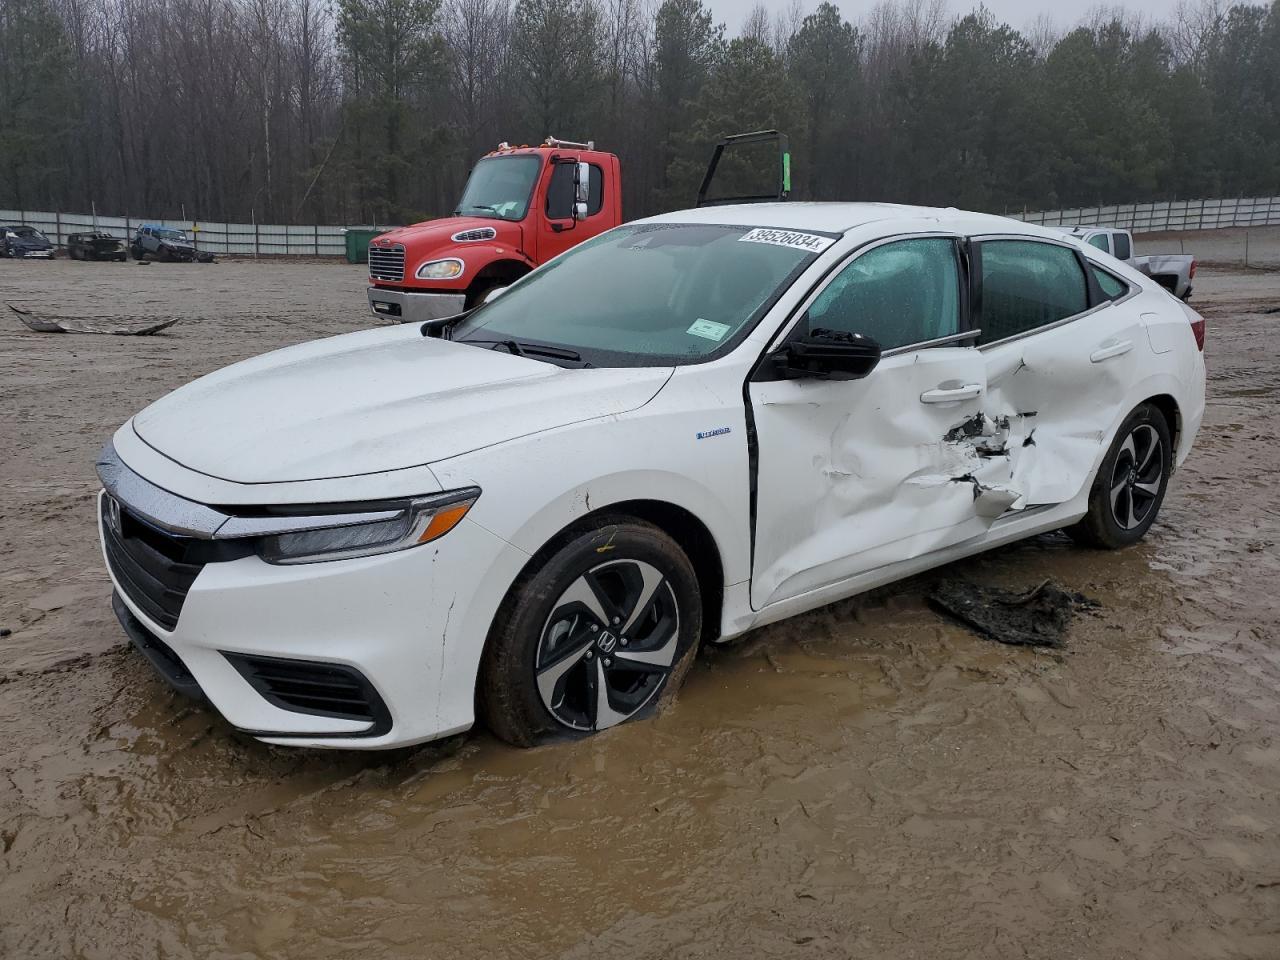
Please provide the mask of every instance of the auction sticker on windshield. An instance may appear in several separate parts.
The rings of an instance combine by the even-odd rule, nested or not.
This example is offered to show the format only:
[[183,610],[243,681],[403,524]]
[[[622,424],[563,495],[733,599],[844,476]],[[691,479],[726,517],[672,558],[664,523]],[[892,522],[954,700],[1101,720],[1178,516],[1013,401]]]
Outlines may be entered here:
[[701,318],[697,318],[693,324],[686,330],[688,334],[719,342],[730,329],[730,325]]
[[755,228],[739,238],[740,242],[764,243],[804,250],[815,254],[821,252],[834,243],[834,239],[819,235],[794,231],[765,228]]

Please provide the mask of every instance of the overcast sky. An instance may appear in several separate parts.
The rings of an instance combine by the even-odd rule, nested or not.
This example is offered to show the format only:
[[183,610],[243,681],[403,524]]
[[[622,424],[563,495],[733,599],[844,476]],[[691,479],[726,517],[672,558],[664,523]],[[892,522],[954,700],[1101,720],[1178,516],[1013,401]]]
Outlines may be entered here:
[[[1177,0],[1126,0],[1122,3],[1101,3],[1094,0],[989,0],[984,4],[999,19],[1021,29],[1027,26],[1041,13],[1049,13],[1059,27],[1071,27],[1099,6],[1111,7],[1122,6],[1128,10],[1141,13],[1145,18],[1166,19],[1177,6]],[[725,23],[731,36],[737,34],[749,10],[756,5],[757,0],[707,0],[716,17]],[[874,4],[874,0],[833,0],[847,20],[857,23]],[[978,6],[978,0],[948,0],[953,13],[963,15]],[[772,13],[789,6],[790,0],[761,0]],[[821,0],[800,0],[806,12],[810,12],[817,7]]]

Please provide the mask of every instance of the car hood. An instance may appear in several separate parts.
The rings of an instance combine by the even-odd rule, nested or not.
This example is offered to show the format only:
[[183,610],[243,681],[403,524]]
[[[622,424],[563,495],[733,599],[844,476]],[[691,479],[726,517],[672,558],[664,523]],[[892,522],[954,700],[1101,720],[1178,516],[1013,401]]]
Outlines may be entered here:
[[623,413],[647,403],[669,379],[673,368],[568,369],[497,350],[423,337],[416,325],[371,330],[300,345],[238,363],[186,385],[151,405],[133,419],[133,429],[146,444],[189,469],[220,479],[242,483],[292,482],[379,473],[423,465],[523,436],[590,419]]
[[34,250],[40,250],[51,249],[53,246],[52,242],[38,238],[18,236],[9,240],[11,246]]
[[458,216],[427,221],[392,230],[375,238],[374,245],[379,245],[383,242],[402,244],[410,256],[425,256],[437,250],[447,248],[451,255],[464,257],[471,242],[454,242],[451,238],[460,232],[489,228],[495,231],[495,238],[484,242],[509,245],[518,250],[522,240],[520,224],[493,218],[465,217]]

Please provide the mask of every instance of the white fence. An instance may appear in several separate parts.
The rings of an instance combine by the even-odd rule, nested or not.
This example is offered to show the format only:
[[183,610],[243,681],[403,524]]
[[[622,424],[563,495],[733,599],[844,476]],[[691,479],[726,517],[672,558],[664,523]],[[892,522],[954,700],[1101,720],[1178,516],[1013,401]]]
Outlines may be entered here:
[[1030,223],[1048,226],[1079,225],[1104,225],[1130,230],[1135,233],[1204,230],[1234,227],[1255,227],[1280,225],[1280,197],[1209,199],[1127,204],[1043,212],[1010,213],[1011,217]]
[[[128,240],[140,224],[151,223],[182,229],[195,240],[198,249],[217,254],[244,256],[292,255],[299,256],[345,256],[347,229],[382,231],[391,227],[248,224],[130,217],[96,216],[89,214],[0,210],[0,223],[18,223],[34,226],[63,246],[69,234],[98,228]],[[1135,233],[1205,230],[1233,227],[1255,227],[1280,225],[1280,196],[1276,197],[1172,201],[1008,214],[1029,223],[1051,226],[1072,225],[1104,225],[1130,229]]]
[[350,229],[383,231],[389,227],[359,226],[284,225],[229,223],[129,217],[94,216],[90,214],[30,211],[0,210],[0,224],[25,224],[40,230],[60,246],[65,246],[69,234],[98,229],[127,240],[141,224],[156,224],[186,231],[200,250],[216,254],[243,256],[291,255],[300,256],[345,256],[346,232]]

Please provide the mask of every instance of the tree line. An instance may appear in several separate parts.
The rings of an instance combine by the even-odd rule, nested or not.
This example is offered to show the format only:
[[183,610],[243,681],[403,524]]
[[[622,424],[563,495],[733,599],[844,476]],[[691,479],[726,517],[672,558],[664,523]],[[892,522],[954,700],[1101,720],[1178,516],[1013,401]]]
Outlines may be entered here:
[[983,8],[955,18],[940,0],[883,0],[852,20],[829,1],[806,13],[797,0],[779,14],[757,6],[732,37],[702,0],[0,0],[0,207],[104,212],[256,222],[400,223],[451,212],[473,161],[501,141],[537,144],[547,135],[595,142],[622,157],[627,217],[690,205],[714,140],[727,133],[776,127],[792,137],[794,198],[911,202],[999,211],[1187,197],[1280,194],[1280,0],[1266,6],[1199,0],[1161,23],[1112,10],[1065,30],[1043,17],[1022,31],[998,21]]

